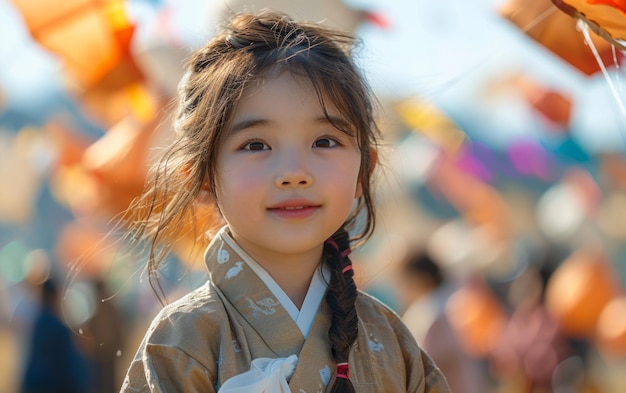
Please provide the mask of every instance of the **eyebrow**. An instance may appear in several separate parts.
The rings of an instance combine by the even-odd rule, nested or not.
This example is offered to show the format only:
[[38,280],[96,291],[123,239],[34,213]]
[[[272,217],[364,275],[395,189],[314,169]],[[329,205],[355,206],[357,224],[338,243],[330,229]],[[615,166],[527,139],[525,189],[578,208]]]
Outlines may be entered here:
[[354,135],[354,130],[350,123],[346,120],[340,117],[334,116],[326,116],[318,120],[328,122],[340,131],[352,136]]
[[[332,125],[340,131],[352,135],[351,130],[350,123],[342,118],[335,116],[322,116],[315,119],[315,123],[328,123]],[[269,124],[272,122],[270,120],[261,118],[252,118],[248,119],[244,119],[233,124],[230,128],[230,132],[233,133],[257,126],[264,126]]]
[[230,128],[230,132],[233,133],[253,127],[262,125],[266,125],[270,123],[270,121],[265,119],[259,118],[253,118],[251,119],[245,119],[233,124]]

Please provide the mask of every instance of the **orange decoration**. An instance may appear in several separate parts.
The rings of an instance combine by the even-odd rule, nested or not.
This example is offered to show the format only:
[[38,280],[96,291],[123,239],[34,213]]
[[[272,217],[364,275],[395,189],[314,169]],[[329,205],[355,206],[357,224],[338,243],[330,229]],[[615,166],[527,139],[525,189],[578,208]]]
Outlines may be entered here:
[[492,351],[503,333],[506,321],[506,315],[501,305],[483,281],[477,279],[464,285],[453,294],[448,301],[446,308],[446,313],[465,350],[472,355],[480,357],[485,357]]
[[173,245],[173,251],[179,259],[191,268],[200,270],[205,269],[204,260],[204,252],[212,237],[207,235],[207,230],[211,233],[217,230],[223,225],[223,221],[217,210],[213,205],[200,204],[196,204],[196,215],[195,226],[193,220],[189,219],[182,225],[179,232],[181,236]]
[[13,0],[33,37],[38,43],[59,57],[63,63],[67,78],[67,88],[76,98],[83,110],[104,128],[109,128],[129,113],[126,88],[131,85],[144,82],[144,75],[135,63],[130,47],[135,28],[131,23],[125,10],[126,2],[122,0],[70,0],[59,2],[48,0]]
[[67,224],[61,229],[56,246],[55,252],[60,261],[72,272],[71,276],[78,275],[86,277],[94,277],[99,276],[112,266],[117,252],[114,243],[108,238],[106,229],[94,223],[80,223],[75,221]]
[[595,333],[597,324],[600,314],[604,308],[617,294],[619,290],[618,284],[615,280],[615,274],[603,254],[595,250],[582,250],[573,254],[562,262],[549,281],[546,290],[546,306],[548,310],[555,318],[565,333],[573,337],[591,337]]
[[593,5],[597,4],[601,4],[609,6],[617,9],[626,14],[626,0],[587,0],[587,3]]
[[55,164],[58,167],[78,164],[82,160],[82,156],[87,147],[92,141],[82,135],[78,132],[69,129],[58,121],[51,121],[45,125],[44,129],[46,133],[50,138],[54,147],[56,148],[57,158]]
[[153,143],[152,135],[158,120],[144,124],[129,116],[110,129],[104,136],[88,147],[84,154],[82,164],[95,180],[98,188],[97,199],[93,205],[100,213],[105,212],[113,217],[126,209],[131,201],[141,193],[148,168],[148,152]]
[[586,22],[590,29],[610,43],[616,46],[622,50],[626,50],[626,1],[622,0],[551,0],[555,5],[566,14],[575,19],[580,19]]
[[600,314],[597,328],[596,341],[601,352],[609,357],[618,356],[626,356],[626,296],[622,295],[621,297],[617,297],[609,302]]
[[552,122],[564,128],[569,125],[572,106],[571,100],[566,96],[558,92],[551,90],[544,90],[539,88],[529,93],[527,98],[532,107]]
[[129,46],[134,29],[125,12],[125,2],[121,0],[66,0],[61,2],[50,0],[13,0],[34,39],[47,49],[59,55],[70,74],[83,86],[91,86],[99,82],[121,63],[129,60]]
[[566,128],[569,126],[572,110],[572,101],[570,96],[564,93],[543,86],[525,77],[522,77],[517,79],[517,84],[527,102],[533,109],[556,125],[562,128]]
[[[590,75],[600,71],[600,67],[591,49],[584,39],[583,34],[577,29],[577,21],[554,6],[553,2],[558,0],[510,0],[500,7],[499,14],[510,21],[530,37],[585,74]],[[614,66],[614,51],[611,43],[594,33],[590,32],[591,40],[604,64],[608,67]],[[621,62],[623,56],[617,52],[618,62]]]

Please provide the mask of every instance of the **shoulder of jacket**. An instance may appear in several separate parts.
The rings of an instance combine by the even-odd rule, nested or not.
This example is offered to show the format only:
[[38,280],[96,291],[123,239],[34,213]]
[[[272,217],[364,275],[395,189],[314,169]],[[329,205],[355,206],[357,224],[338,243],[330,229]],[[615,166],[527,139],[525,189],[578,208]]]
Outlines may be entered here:
[[224,320],[226,313],[223,303],[209,281],[200,287],[163,307],[157,314],[153,320],[150,330],[166,329],[170,326],[176,329],[201,329],[210,331],[212,328],[217,329]]
[[391,308],[380,300],[369,294],[360,290],[359,289],[356,304],[357,308],[383,314],[389,318],[394,319],[400,319],[399,315]]

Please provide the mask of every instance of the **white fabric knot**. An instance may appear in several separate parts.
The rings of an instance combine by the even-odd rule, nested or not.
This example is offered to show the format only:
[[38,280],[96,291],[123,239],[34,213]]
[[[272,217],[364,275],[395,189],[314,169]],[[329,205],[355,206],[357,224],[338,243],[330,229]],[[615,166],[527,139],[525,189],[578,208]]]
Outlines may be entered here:
[[259,358],[252,361],[250,370],[229,379],[219,388],[218,393],[276,393],[281,392],[288,393],[290,390],[287,381],[291,376],[294,371],[297,364],[298,357],[294,354],[286,358]]

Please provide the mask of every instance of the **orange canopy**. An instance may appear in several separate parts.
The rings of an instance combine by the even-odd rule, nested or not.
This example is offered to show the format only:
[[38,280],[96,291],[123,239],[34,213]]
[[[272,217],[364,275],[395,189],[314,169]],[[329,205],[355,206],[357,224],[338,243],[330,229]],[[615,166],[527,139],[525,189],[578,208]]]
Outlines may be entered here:
[[552,0],[553,3],[563,11],[573,17],[585,20],[594,31],[607,40],[621,49],[626,51],[626,42],[619,41],[626,41],[626,0]]
[[[557,8],[554,3],[559,0],[508,0],[499,9],[499,13],[518,27],[527,35],[585,74],[590,75],[600,71],[600,67],[590,47],[585,41],[584,37],[577,27],[577,21]],[[591,40],[600,55],[603,63],[608,67],[615,65],[614,56],[618,57],[619,62],[622,58],[621,54],[614,51],[611,43],[593,32],[590,32]],[[626,23],[622,22],[625,27]]]

